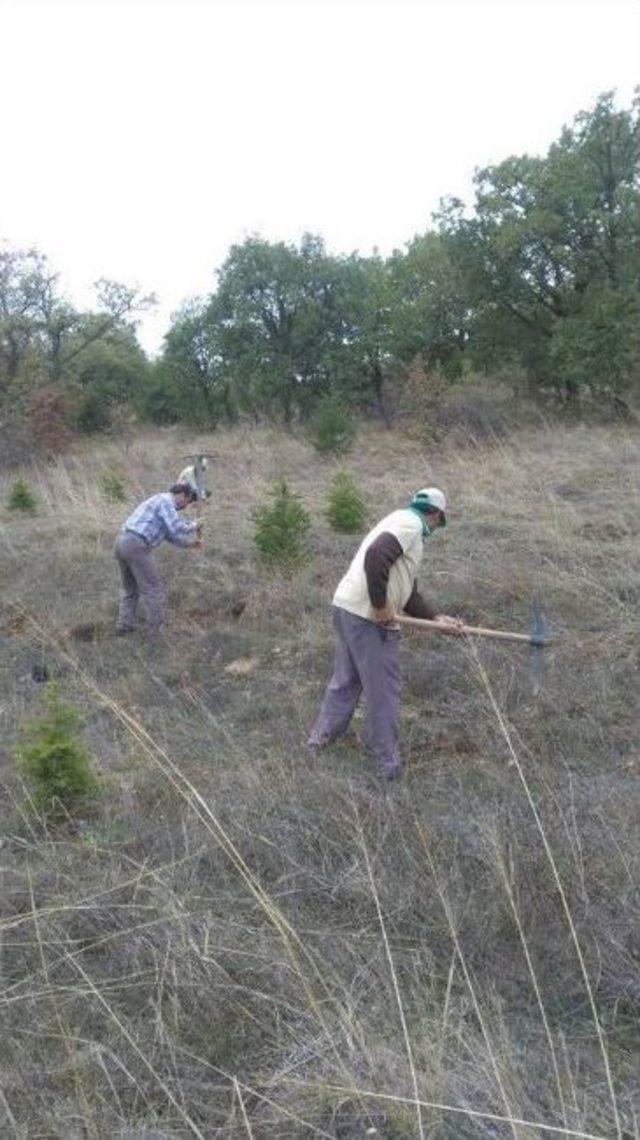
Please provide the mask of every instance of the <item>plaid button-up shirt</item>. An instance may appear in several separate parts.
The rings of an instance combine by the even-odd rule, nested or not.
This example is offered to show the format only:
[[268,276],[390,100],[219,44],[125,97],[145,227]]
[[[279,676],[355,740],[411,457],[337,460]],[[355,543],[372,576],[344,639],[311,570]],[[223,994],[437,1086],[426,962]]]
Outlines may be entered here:
[[172,493],[164,492],[155,495],[141,503],[126,520],[123,530],[138,534],[151,547],[157,546],[164,540],[179,546],[191,545],[188,540],[196,532],[197,526],[196,522],[182,520],[175,506]]

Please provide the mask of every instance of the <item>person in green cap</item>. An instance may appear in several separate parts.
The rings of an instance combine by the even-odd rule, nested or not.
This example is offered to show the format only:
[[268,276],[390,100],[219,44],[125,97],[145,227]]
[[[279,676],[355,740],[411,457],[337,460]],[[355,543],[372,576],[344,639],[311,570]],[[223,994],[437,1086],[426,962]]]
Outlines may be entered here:
[[404,770],[399,748],[398,720],[400,695],[399,631],[394,622],[396,613],[405,612],[412,616],[434,620],[442,626],[442,632],[454,636],[462,634],[462,621],[441,613],[419,593],[416,576],[422,560],[424,542],[437,529],[446,525],[446,501],[443,492],[435,487],[426,487],[415,493],[407,507],[396,510],[381,520],[364,538],[333,597],[333,619],[336,636],[334,670],[306,745],[314,754],[345,733],[362,692],[366,703],[366,734],[381,776],[388,780],[396,779]]

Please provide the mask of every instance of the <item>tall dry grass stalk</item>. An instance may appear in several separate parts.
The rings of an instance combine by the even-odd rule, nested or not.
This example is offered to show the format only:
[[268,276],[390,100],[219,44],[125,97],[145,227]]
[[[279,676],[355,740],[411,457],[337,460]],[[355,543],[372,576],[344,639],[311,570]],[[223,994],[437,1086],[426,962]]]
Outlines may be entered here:
[[499,707],[485,670],[477,654],[474,649],[476,665],[515,767],[537,827],[547,860],[551,869],[575,950],[588,999],[601,1052],[611,1102],[612,1114],[617,1137],[621,1140],[622,1131],[606,1042],[596,1007],[593,989],[575,924],[548,836],[529,786],[525,773],[513,744],[503,713]]
[[424,1140],[425,1133],[419,1096],[417,1073],[398,978],[393,959],[383,913],[376,887],[366,842],[356,810],[356,828],[364,857],[370,886],[376,909],[394,993],[396,1001],[406,1049],[408,1062],[415,1098],[418,1134]]

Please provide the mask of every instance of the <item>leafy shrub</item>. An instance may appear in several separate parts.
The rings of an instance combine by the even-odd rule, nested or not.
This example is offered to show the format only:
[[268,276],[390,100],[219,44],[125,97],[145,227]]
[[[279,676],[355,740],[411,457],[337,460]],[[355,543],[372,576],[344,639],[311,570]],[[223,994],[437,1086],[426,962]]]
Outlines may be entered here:
[[357,489],[352,477],[348,472],[340,471],[335,477],[329,490],[327,516],[331,525],[335,530],[346,533],[355,533],[363,528],[367,513],[365,503]]
[[102,490],[105,497],[109,502],[117,503],[125,501],[126,491],[125,484],[121,476],[113,471],[104,471],[102,478]]
[[311,421],[311,441],[316,450],[321,454],[343,454],[349,450],[355,435],[355,423],[349,409],[341,399],[330,393],[319,401]]
[[31,490],[25,480],[19,479],[13,484],[9,495],[8,504],[9,508],[13,510],[20,510],[26,512],[35,512],[36,500]]
[[306,555],[305,540],[311,525],[310,517],[299,496],[288,487],[284,479],[275,483],[269,494],[273,504],[269,507],[262,507],[251,511],[251,517],[254,523],[254,541],[263,560],[272,567],[293,568],[302,562]]
[[43,810],[54,811],[62,806],[67,810],[95,790],[95,782],[91,772],[90,756],[76,732],[79,718],[73,708],[59,699],[54,685],[47,694],[47,709],[42,715],[24,726],[22,734],[23,742],[18,753],[19,762],[33,788],[35,801]]

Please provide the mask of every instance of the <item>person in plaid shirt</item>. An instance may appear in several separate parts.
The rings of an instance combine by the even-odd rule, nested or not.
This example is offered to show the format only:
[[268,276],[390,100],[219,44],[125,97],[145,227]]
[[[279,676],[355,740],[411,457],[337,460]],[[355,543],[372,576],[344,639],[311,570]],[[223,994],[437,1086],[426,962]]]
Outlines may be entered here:
[[201,521],[186,521],[180,518],[180,512],[197,500],[197,494],[188,483],[175,483],[169,491],[154,495],[140,504],[126,520],[116,540],[114,554],[120,570],[122,589],[115,632],[122,636],[133,631],[138,603],[141,598],[145,601],[148,631],[151,637],[158,637],[166,614],[164,592],[152,555],[152,549],[164,541],[183,547],[200,545]]

